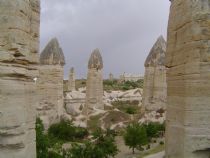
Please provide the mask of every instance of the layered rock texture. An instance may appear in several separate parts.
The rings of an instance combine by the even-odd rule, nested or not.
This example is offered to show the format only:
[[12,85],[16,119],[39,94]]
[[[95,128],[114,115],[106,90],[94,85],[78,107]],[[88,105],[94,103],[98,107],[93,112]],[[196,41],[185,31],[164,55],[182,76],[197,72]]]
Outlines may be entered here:
[[46,129],[52,124],[58,122],[60,119],[63,113],[63,67],[65,63],[64,55],[63,54],[62,50],[59,45],[58,40],[54,37],[47,45],[44,49],[40,56],[39,78],[38,79],[37,83],[39,92],[39,100],[40,102],[38,107],[37,108],[38,115],[42,120]]
[[102,57],[99,51],[99,49],[95,49],[92,53],[90,59],[89,58],[88,69],[87,81],[86,96],[86,104],[84,110],[84,111],[87,115],[89,112],[89,110],[91,110],[94,108],[100,109],[104,109],[103,98],[103,74],[102,70],[103,68],[103,64]]
[[157,110],[161,108],[165,109],[167,92],[166,75],[165,59],[166,47],[166,42],[162,36],[160,36],[152,48],[145,62],[145,74],[144,79],[143,98],[143,108],[149,111]]
[[167,123],[166,132],[166,158],[208,158],[210,154],[210,105],[209,107],[210,101],[210,52],[209,54],[210,46],[210,1],[208,0],[191,1],[187,0],[173,0],[171,3],[170,16],[168,30],[168,38],[166,58],[166,66],[169,68],[167,72],[167,80],[168,88],[166,125]]
[[74,68],[71,68],[69,74],[68,88],[68,91],[75,91],[76,87],[75,89],[75,73]]
[[33,79],[39,74],[36,68],[38,61],[39,35],[40,11],[40,4],[39,0],[29,1],[31,0],[0,0],[0,21],[1,25],[0,34],[0,157],[5,158],[36,158],[35,129],[35,122],[36,118],[35,114],[36,100],[36,85]]

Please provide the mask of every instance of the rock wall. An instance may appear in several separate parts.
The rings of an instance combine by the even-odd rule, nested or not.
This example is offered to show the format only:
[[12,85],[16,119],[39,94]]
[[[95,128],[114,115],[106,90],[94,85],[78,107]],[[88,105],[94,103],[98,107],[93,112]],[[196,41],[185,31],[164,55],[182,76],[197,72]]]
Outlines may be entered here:
[[40,12],[40,4],[39,0],[0,0],[0,21],[1,25],[0,30],[0,98],[0,157],[5,158],[36,158],[35,127],[36,114],[35,110],[36,104],[36,85],[33,79],[39,74],[35,66],[38,62],[39,34]]
[[166,133],[166,158],[208,158],[210,154],[210,105],[210,77],[209,73],[210,67],[210,56],[209,52],[210,48],[210,1],[208,0],[197,1],[183,0],[172,0],[171,3],[168,31],[168,37],[166,59],[166,64],[168,68],[167,74],[168,94],[167,100]]
[[152,111],[160,109],[160,108],[165,109],[166,107],[167,86],[166,81],[166,76],[165,57],[166,47],[166,43],[162,36],[160,36],[157,41],[154,45],[149,54],[145,62],[145,73],[144,78],[143,97],[143,112],[144,110],[148,111]]
[[63,113],[63,66],[59,65],[41,65],[39,69],[39,78],[37,82],[38,87],[39,91],[39,97],[40,103],[38,107],[37,108],[38,115],[41,119],[43,122],[45,129],[48,129],[49,126],[54,123],[59,122],[61,117]]

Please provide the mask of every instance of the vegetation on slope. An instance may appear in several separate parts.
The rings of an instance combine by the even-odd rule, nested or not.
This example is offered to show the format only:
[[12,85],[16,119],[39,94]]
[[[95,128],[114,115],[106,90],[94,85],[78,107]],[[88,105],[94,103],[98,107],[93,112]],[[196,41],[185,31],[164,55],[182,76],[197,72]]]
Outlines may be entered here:
[[[93,139],[87,139],[87,135],[88,135],[87,129],[73,126],[71,122],[66,121],[62,121],[59,123],[52,125],[47,132],[48,133],[44,133],[44,127],[41,120],[38,118],[36,122],[36,127],[37,149],[37,158],[107,158],[111,156],[115,156],[118,152],[114,137],[114,136],[111,131],[107,131],[103,134],[102,130],[98,130],[94,135]],[[71,148],[65,150],[61,147],[66,142],[71,142],[72,146]]]
[[104,89],[105,91],[120,90],[124,90],[122,91],[138,88],[143,88],[143,80],[134,81],[130,81],[120,82],[117,80],[112,80],[114,81],[108,80],[104,80],[103,85],[104,85]]

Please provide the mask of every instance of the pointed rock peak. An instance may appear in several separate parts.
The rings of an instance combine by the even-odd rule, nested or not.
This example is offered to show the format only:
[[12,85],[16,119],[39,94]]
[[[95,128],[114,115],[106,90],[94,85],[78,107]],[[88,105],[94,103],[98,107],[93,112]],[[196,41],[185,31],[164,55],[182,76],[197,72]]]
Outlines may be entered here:
[[65,60],[63,52],[59,45],[59,43],[57,39],[58,38],[54,38],[52,39],[51,39],[49,43],[46,46],[42,52],[40,56],[40,64],[45,65],[63,65],[61,66],[65,65]]
[[145,67],[160,65],[164,65],[165,64],[165,60],[166,46],[166,42],[162,35],[160,36],[159,36],[157,40],[150,51],[150,52],[145,62]]
[[73,66],[70,70],[70,73],[74,73],[74,68]]
[[103,62],[102,57],[98,48],[97,48],[94,50],[93,51],[90,57],[88,65],[88,69],[95,69],[93,68],[98,69],[100,70],[103,69]]

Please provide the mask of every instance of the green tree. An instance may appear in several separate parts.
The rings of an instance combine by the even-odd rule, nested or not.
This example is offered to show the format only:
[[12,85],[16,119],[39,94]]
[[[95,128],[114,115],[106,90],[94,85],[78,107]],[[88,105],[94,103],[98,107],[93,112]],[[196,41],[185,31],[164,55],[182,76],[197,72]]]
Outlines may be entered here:
[[145,125],[144,125],[146,129],[147,135],[149,139],[154,138],[160,136],[160,133],[165,131],[165,126],[164,122],[163,124],[152,122],[149,123]]
[[80,140],[85,138],[88,134],[88,133],[87,129],[81,127],[77,127],[73,126],[72,122],[68,121],[61,120],[61,122],[51,125],[49,129],[48,130],[48,134],[50,138],[55,138],[57,139],[65,142],[70,141]]
[[126,145],[133,149],[132,150],[133,154],[135,153],[135,150],[137,147],[141,147],[140,148],[144,145],[146,145],[148,141],[147,139],[147,135],[145,127],[140,125],[141,124],[135,123],[131,123],[133,124],[128,125],[125,132],[124,137],[125,146]]
[[40,118],[37,118],[36,121],[36,146],[37,154],[37,158],[48,158],[48,144],[49,146],[48,138],[46,134],[44,134],[44,127],[42,122]]

